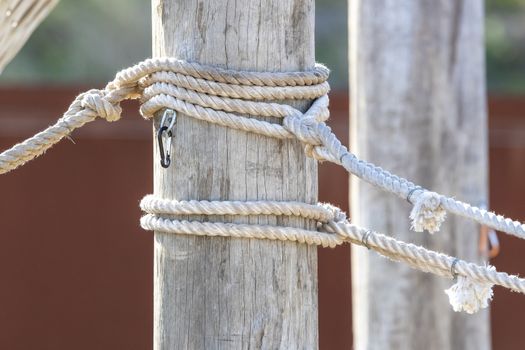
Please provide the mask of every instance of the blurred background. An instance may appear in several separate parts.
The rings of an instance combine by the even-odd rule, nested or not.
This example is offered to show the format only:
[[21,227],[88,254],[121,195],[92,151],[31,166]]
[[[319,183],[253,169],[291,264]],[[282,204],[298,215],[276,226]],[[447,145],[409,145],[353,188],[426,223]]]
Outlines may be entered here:
[[[152,146],[150,124],[140,119],[135,103],[126,103],[124,118],[117,124],[93,123],[74,133],[72,142],[64,141],[43,157],[0,179],[0,209],[3,221],[0,237],[0,349],[149,349],[152,345],[152,287],[153,253],[151,234],[140,229],[138,203],[143,195],[152,191]],[[79,92],[91,87],[102,87],[118,70],[151,56],[150,2],[141,0],[63,0],[34,33],[23,49],[0,76],[0,148],[4,149],[55,121]],[[491,210],[525,222],[525,183],[522,179],[525,167],[525,0],[493,0],[486,4],[486,55],[489,107]],[[317,59],[331,68],[331,124],[341,140],[348,145],[348,58],[346,2],[338,0],[316,0],[316,31]],[[319,250],[319,285],[320,349],[352,348],[349,246]],[[496,296],[492,306],[492,340],[494,349],[522,349],[520,316],[525,312],[525,297],[496,288]],[[348,191],[336,190],[329,183],[347,184],[347,174],[338,168],[322,164],[320,168],[320,201],[329,201],[348,211]],[[525,269],[520,252],[525,250],[525,243],[500,234],[501,254],[491,262],[499,269],[524,275]]]

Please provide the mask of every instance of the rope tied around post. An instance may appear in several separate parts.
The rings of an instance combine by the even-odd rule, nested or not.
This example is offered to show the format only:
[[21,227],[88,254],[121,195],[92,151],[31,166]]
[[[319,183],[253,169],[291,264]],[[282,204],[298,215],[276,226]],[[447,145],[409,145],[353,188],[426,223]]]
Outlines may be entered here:
[[[414,204],[410,216],[413,230],[436,232],[445,218],[447,211],[474,220],[478,223],[525,239],[525,225],[521,223],[422,188],[405,179],[357,158],[337,138],[325,122],[329,119],[328,69],[319,63],[309,70],[301,72],[264,72],[234,71],[171,58],[157,58],[146,60],[122,71],[102,90],[91,90],[78,96],[56,124],[0,154],[0,174],[8,172],[43,153],[53,145],[83,125],[100,117],[109,121],[117,121],[123,113],[119,103],[126,99],[141,99],[140,113],[147,119],[152,118],[155,113],[168,108],[189,117],[244,131],[280,139],[297,139],[304,144],[306,155],[321,161],[329,161],[343,166],[348,172],[385,191],[390,192]],[[348,222],[339,210],[326,205],[316,206],[294,203],[262,202],[190,202],[163,203],[166,212],[159,211],[159,200],[147,196],[142,207],[148,214],[141,219],[143,228],[182,234],[225,236],[287,240],[330,247],[347,242],[364,245],[393,260],[400,261],[420,270],[449,277],[452,266],[459,276],[488,285],[497,284],[525,294],[525,281],[515,276],[510,276],[492,269],[459,261],[453,264],[453,258],[393,239],[356,226]],[[181,210],[208,216],[210,212],[225,213],[227,208],[232,215],[295,215],[317,220],[317,230],[313,231],[289,227],[203,222],[167,218],[163,214],[178,215]],[[286,100],[315,99],[305,114],[285,103]],[[271,123],[252,117],[273,117],[281,119],[282,123]],[[462,283],[463,288],[476,289],[474,284]],[[484,292],[485,301],[492,292]],[[486,303],[478,302],[479,307],[485,307]],[[476,308],[463,308],[467,312]]]
[[[403,242],[368,229],[362,228],[349,222],[343,212],[329,204],[310,205],[305,203],[277,201],[181,201],[158,198],[148,194],[139,205],[146,214],[141,220],[142,229],[174,234],[279,240],[332,247],[345,243],[357,244],[376,251],[381,255],[397,262],[403,262],[416,269],[448,278],[457,278],[457,282],[446,291],[454,310],[472,313],[488,306],[488,302],[492,297],[492,286],[496,284],[521,293],[525,293],[525,279],[498,272],[491,266],[481,266],[470,263],[408,243]],[[316,221],[316,230],[307,230],[281,225],[238,224],[173,218],[178,215],[203,215],[207,216],[220,215],[245,216],[256,215],[297,216]]]

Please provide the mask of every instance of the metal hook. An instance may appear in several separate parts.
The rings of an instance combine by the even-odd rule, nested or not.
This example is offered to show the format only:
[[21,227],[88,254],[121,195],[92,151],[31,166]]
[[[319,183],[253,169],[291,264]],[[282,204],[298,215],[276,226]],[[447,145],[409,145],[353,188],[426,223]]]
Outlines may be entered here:
[[[489,259],[494,258],[499,255],[500,249],[500,245],[499,240],[497,234],[495,230],[484,225],[480,225],[480,232],[478,248],[481,255]],[[487,210],[487,205],[484,203],[479,206],[482,209]]]
[[500,245],[499,240],[497,234],[495,230],[484,225],[481,225],[480,229],[479,246],[479,250],[480,254],[489,259],[494,258],[499,254],[500,250]]
[[[176,112],[171,109],[166,109],[163,114],[161,121],[160,126],[157,133],[157,138],[160,156],[160,163],[163,168],[168,168],[171,163],[170,152],[171,152],[172,138],[173,134],[172,130],[176,121]],[[166,147],[163,146],[166,145]]]

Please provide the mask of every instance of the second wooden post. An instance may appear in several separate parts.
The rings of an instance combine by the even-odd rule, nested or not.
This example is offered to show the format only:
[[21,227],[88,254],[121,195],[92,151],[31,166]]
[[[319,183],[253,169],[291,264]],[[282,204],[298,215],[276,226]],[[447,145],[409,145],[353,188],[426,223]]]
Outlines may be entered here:
[[[487,201],[487,125],[483,35],[483,1],[426,1],[350,0],[350,51],[352,95],[351,148],[359,156],[423,186],[479,206]],[[488,312],[483,310],[474,315],[454,312],[444,291],[453,281],[412,270],[405,266],[391,262],[360,247],[353,247],[352,254],[354,349],[452,350],[457,349],[490,350],[490,332]],[[440,232],[432,235],[410,231],[408,215],[411,207],[408,203],[353,178],[351,190],[353,222],[423,246],[471,261],[482,263],[478,248],[479,225],[450,214]]]

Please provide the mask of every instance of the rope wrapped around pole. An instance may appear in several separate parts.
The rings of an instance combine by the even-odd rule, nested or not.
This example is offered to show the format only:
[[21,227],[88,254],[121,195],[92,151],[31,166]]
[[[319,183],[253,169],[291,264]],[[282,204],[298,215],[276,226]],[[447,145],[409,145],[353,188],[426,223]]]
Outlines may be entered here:
[[[329,247],[333,247],[347,242],[367,247],[392,260],[406,263],[413,268],[450,278],[460,275],[478,283],[499,285],[517,292],[525,293],[525,279],[497,271],[493,268],[474,264],[409,243],[402,242],[391,237],[351,224],[339,209],[328,204],[308,205],[303,203],[270,201],[237,202],[233,201],[181,201],[161,199],[148,194],[141,202],[140,207],[146,214],[141,220],[141,227],[147,230],[178,234],[183,234],[292,241]],[[285,226],[204,222],[187,219],[181,220],[172,217],[176,215],[238,215],[242,216],[259,215],[298,216],[309,219],[314,219],[317,223],[317,230],[306,230]]]
[[[436,232],[449,212],[472,219],[479,223],[521,238],[525,238],[525,225],[488,211],[428,190],[372,164],[359,159],[344,146],[325,123],[329,117],[328,69],[319,63],[311,71],[297,72],[263,72],[235,71],[169,58],[157,58],[146,60],[122,71],[102,90],[91,90],[78,96],[64,115],[56,124],[0,154],[0,173],[8,172],[41,154],[75,129],[99,117],[111,121],[119,120],[122,111],[119,103],[126,99],[141,99],[140,113],[148,120],[157,112],[168,108],[194,118],[227,127],[280,139],[298,138],[304,145],[306,155],[321,161],[328,161],[341,165],[350,173],[379,188],[407,200],[414,205],[410,216],[413,230]],[[402,261],[418,269],[444,276],[458,275],[471,281],[488,285],[474,286],[483,292],[475,307],[465,306],[468,300],[457,307],[468,312],[484,307],[492,295],[490,287],[496,284],[524,293],[524,280],[492,269],[456,260],[451,257],[393,239],[353,225],[347,221],[338,210],[326,205],[312,207],[298,203],[260,202],[239,203],[227,202],[162,202],[147,196],[142,208],[148,213],[141,221],[143,228],[182,234],[201,234],[205,232],[210,235],[288,240],[331,247],[346,242],[364,245],[396,261]],[[250,215],[270,213],[274,215],[297,215],[318,221],[318,231],[311,231],[290,227],[229,224],[170,219],[158,214],[181,214],[180,210],[207,215],[212,212],[233,215]],[[305,114],[289,105],[286,100],[315,99]],[[272,117],[281,119],[282,123],[271,123],[252,117]],[[450,301],[457,300],[458,293],[449,290]]]

